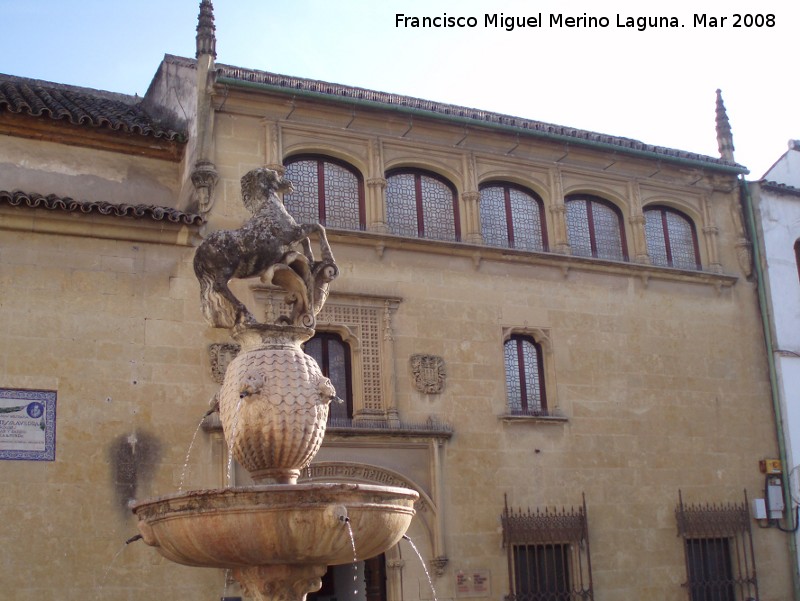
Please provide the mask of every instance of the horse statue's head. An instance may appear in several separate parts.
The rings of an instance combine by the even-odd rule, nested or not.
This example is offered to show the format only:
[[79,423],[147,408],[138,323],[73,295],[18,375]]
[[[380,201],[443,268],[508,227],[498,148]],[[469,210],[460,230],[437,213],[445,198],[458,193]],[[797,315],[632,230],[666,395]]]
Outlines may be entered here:
[[265,202],[281,202],[276,193],[281,192],[291,193],[293,189],[291,182],[281,176],[274,170],[266,168],[256,168],[246,173],[241,179],[242,200],[245,206],[251,213],[255,213]]

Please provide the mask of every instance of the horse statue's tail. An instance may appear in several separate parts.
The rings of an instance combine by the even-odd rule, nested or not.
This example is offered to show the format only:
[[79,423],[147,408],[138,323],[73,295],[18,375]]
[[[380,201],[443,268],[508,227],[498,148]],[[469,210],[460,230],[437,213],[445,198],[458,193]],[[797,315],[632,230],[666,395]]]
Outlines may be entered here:
[[[236,305],[216,285],[216,276],[206,268],[202,261],[197,259],[200,253],[196,253],[194,264],[195,273],[200,284],[200,293],[202,313],[207,323],[213,327],[230,328],[235,326],[240,313]],[[221,289],[227,291],[227,285]]]

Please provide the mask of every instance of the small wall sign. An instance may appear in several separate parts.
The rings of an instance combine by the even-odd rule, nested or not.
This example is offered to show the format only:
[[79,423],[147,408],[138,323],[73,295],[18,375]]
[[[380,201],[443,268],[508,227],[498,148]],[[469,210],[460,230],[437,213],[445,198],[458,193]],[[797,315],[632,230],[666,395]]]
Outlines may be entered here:
[[55,461],[55,425],[57,392],[51,391],[0,388],[0,460],[11,460]]
[[475,570],[460,570],[456,572],[456,597],[462,598],[467,597],[487,597],[491,595],[490,571],[483,569]]

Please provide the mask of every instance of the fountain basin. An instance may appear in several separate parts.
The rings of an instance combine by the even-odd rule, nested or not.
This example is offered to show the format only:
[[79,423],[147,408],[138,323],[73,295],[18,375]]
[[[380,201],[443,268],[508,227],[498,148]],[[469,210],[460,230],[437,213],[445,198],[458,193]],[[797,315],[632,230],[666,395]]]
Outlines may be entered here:
[[234,568],[275,565],[308,565],[321,566],[351,563],[355,559],[345,517],[349,519],[355,545],[356,556],[360,561],[378,555],[397,543],[410,525],[418,492],[402,488],[350,483],[303,483],[291,485],[276,484],[237,488],[190,491],[135,503],[131,508],[139,519],[138,527],[144,541],[167,559],[183,565],[199,567]]

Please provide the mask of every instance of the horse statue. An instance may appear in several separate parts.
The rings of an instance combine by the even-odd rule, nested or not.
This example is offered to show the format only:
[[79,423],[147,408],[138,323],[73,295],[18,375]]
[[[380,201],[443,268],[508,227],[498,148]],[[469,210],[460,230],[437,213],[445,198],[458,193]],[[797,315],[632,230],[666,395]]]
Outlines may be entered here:
[[[241,177],[242,202],[253,215],[237,230],[218,230],[209,235],[198,248],[194,257],[194,271],[200,283],[202,313],[211,326],[228,328],[257,324],[257,320],[227,286],[232,278],[242,279],[259,276],[263,282],[276,285],[288,292],[285,300],[292,308],[291,315],[278,317],[278,323],[314,328],[317,315],[327,297],[328,285],[339,273],[327,239],[325,228],[317,223],[299,225],[288,212],[277,193],[292,191],[291,183],[273,170],[258,167]],[[315,262],[309,238],[310,234],[317,234],[323,259]],[[299,244],[303,252],[295,250]]]

